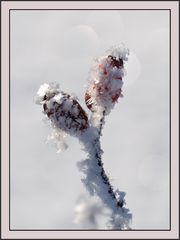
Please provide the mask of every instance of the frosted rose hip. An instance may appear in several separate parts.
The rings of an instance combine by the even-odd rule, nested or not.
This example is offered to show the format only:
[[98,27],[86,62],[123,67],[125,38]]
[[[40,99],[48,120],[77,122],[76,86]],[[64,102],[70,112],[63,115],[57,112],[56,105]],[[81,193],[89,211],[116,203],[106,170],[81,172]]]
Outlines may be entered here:
[[106,55],[98,58],[95,62],[90,74],[89,85],[86,91],[85,96],[85,101],[87,106],[91,111],[95,111],[97,106],[101,106],[108,112],[114,105],[118,98],[123,96],[122,93],[122,89],[123,83],[122,79],[124,75],[125,71],[124,67],[124,63],[127,59],[127,55],[129,54],[129,50],[123,47],[116,47],[109,50]]

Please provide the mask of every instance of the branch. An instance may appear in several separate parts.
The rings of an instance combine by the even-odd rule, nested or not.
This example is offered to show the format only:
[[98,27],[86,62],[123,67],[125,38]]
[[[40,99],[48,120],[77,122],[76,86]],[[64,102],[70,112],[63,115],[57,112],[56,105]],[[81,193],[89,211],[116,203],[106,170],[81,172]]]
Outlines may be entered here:
[[128,209],[124,207],[125,203],[125,193],[114,189],[104,169],[102,159],[102,151],[100,143],[100,137],[102,133],[102,129],[105,122],[105,117],[113,108],[119,97],[122,97],[122,87],[123,83],[122,79],[125,73],[124,66],[124,60],[125,62],[130,51],[123,46],[110,49],[104,56],[97,59],[91,71],[89,85],[85,95],[85,101],[87,106],[92,113],[90,120],[86,113],[76,98],[60,90],[59,85],[57,84],[43,84],[40,88],[37,94],[36,103],[42,105],[44,110],[43,112],[51,121],[54,132],[50,138],[56,141],[61,140],[56,146],[67,146],[62,144],[62,140],[65,135],[61,136],[61,132],[78,138],[84,147],[84,151],[87,152],[87,159],[84,160],[78,163],[79,168],[85,175],[82,180],[88,190],[92,195],[96,194],[111,211],[110,227],[114,229],[129,229],[130,222],[132,217]]
[[[129,210],[124,207],[125,203],[124,196],[125,198],[125,193],[118,190],[114,190],[113,186],[112,186],[103,166],[102,157],[103,152],[100,145],[100,137],[103,124],[102,122],[98,128],[94,128],[92,125],[89,129],[87,129],[85,133],[81,135],[80,140],[84,147],[84,150],[87,154],[87,159],[77,163],[80,170],[84,173],[84,178],[82,178],[82,181],[91,195],[97,195],[102,201],[111,211],[112,216],[111,217],[111,228],[119,229],[123,230],[129,228],[132,216],[129,212]],[[104,115],[102,112],[102,118],[104,123]]]

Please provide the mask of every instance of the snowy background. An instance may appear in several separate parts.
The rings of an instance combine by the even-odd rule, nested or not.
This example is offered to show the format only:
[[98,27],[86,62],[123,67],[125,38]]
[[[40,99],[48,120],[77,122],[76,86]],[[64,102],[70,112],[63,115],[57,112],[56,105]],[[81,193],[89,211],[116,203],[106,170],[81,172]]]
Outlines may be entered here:
[[127,75],[124,79],[123,92],[124,96],[106,119],[106,124],[103,131],[102,144],[104,151],[103,159],[105,168],[111,179],[114,187],[126,192],[126,202],[133,215],[132,229],[169,229],[169,223],[169,87],[169,18],[168,11],[134,11],[11,11],[11,18],[11,154],[11,229],[79,229],[83,227],[73,222],[76,203],[81,194],[88,194],[85,190],[80,178],[76,163],[85,157],[77,139],[69,137],[68,142],[69,147],[65,152],[57,154],[56,149],[45,142],[51,130],[42,120],[43,116],[41,107],[33,103],[33,99],[41,83],[55,81],[59,82],[62,89],[67,92],[74,92],[79,98],[82,105],[86,108],[84,102],[84,94],[89,71],[93,58],[102,54],[113,45],[123,42],[130,48],[131,54],[127,65],[126,63]]

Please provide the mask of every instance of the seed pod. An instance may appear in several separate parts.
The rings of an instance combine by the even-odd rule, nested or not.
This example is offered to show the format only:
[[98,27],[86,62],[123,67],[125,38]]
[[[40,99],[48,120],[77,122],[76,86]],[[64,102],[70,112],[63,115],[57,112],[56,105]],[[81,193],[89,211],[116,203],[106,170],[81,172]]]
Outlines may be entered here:
[[91,71],[89,85],[85,94],[85,102],[88,108],[92,111],[96,111],[96,106],[100,106],[107,110],[107,112],[113,107],[118,98],[123,96],[122,93],[122,89],[123,83],[122,79],[125,72],[124,67],[124,63],[127,59],[126,55],[130,54],[127,48],[121,47],[116,47],[109,50],[107,54],[97,59],[94,66]]
[[[80,133],[89,127],[88,118],[85,112],[75,97],[72,96],[59,90],[59,88],[52,89],[52,85],[46,84],[46,88],[42,91],[38,91],[39,95],[39,99],[41,99],[42,100],[38,102],[43,105],[44,112],[47,116],[57,128],[59,128],[64,131],[71,135],[76,135]],[[43,86],[41,86],[40,89],[43,89]]]

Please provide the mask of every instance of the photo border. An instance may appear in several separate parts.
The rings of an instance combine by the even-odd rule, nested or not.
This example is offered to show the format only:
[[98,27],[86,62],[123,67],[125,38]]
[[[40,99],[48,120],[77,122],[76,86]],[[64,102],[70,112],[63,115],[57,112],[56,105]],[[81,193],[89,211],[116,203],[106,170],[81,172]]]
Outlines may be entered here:
[[[8,195],[7,193],[7,189],[6,189],[5,193],[4,191],[2,191],[4,193],[8,200],[9,206],[5,208],[7,210],[9,207],[8,213],[8,217],[4,215],[6,213],[7,215],[7,211],[2,211],[1,216],[1,221],[2,219],[1,226],[2,232],[4,235],[5,236],[8,231],[8,236],[16,236],[15,237],[16,239],[17,233],[24,233],[34,232],[35,233],[34,237],[39,239],[39,236],[45,232],[46,236],[48,231],[49,232],[60,232],[60,234],[58,238],[61,237],[61,233],[63,233],[63,237],[63,238],[67,238],[67,235],[69,239],[69,231],[73,233],[72,236],[80,239],[82,236],[76,233],[84,231],[85,235],[83,235],[84,240],[85,239],[89,239],[85,237],[84,236],[91,235],[91,237],[100,239],[102,239],[98,237],[102,237],[102,236],[106,238],[109,236],[107,235],[117,238],[122,237],[127,239],[129,232],[131,236],[135,236],[136,234],[136,232],[151,232],[158,233],[155,238],[157,239],[159,235],[162,235],[159,233],[163,233],[165,238],[163,238],[163,239],[167,238],[170,234],[168,233],[172,233],[173,227],[175,225],[172,225],[172,214],[171,209],[172,205],[171,194],[174,190],[174,188],[172,188],[171,174],[172,166],[171,158],[173,157],[172,154],[172,150],[173,150],[171,146],[172,142],[174,142],[175,136],[173,135],[173,131],[171,131],[172,125],[174,122],[171,114],[176,112],[177,115],[177,109],[173,109],[175,108],[170,106],[172,106],[172,97],[176,96],[176,100],[178,99],[179,93],[180,92],[176,92],[177,95],[174,95],[174,87],[173,89],[174,84],[172,84],[171,79],[175,79],[176,80],[172,80],[175,82],[179,79],[173,78],[172,78],[173,76],[172,71],[173,73],[174,69],[172,69],[172,55],[173,55],[171,51],[172,47],[172,42],[173,38],[171,30],[172,24],[171,17],[172,19],[172,14],[174,14],[174,9],[178,10],[179,6],[179,5],[175,7],[171,7],[176,4],[171,3],[168,7],[161,4],[161,8],[143,8],[143,1],[142,1],[140,9],[138,8],[132,8],[133,7],[131,3],[131,8],[126,8],[124,7],[119,9],[117,6],[118,5],[117,3],[121,4],[123,3],[125,4],[125,2],[118,1],[118,2],[111,3],[111,5],[116,4],[113,6],[117,5],[116,6],[115,8],[108,9],[110,8],[104,8],[104,4],[108,2],[108,3],[111,1],[97,2],[100,4],[101,8],[96,9],[94,5],[98,5],[94,3],[96,2],[92,2],[94,7],[92,8],[86,8],[88,7],[82,8],[87,4],[85,3],[80,2],[74,1],[76,2],[71,2],[71,8],[64,8],[65,6],[64,4],[65,2],[59,1],[55,2],[51,2],[51,5],[55,6],[56,4],[57,3],[58,3],[58,7],[57,6],[54,8],[51,7],[51,8],[45,6],[48,1],[46,1],[38,2],[41,6],[42,7],[37,9],[37,2],[32,3],[34,1],[27,1],[29,6],[27,8],[27,4],[25,4],[22,0],[22,3],[15,1],[13,3],[10,1],[2,1],[3,4],[2,5],[1,11],[2,15],[2,20],[3,26],[2,24],[2,30],[5,30],[3,27],[4,23],[6,25],[8,23],[8,29],[6,29],[5,33],[6,37],[8,35],[9,37],[7,43],[8,41],[8,46],[6,46],[6,50],[9,50],[7,51],[2,51],[2,57],[6,56],[6,61],[4,62],[6,63],[2,64],[2,71],[4,70],[3,74],[4,73],[5,74],[8,68],[9,83],[5,82],[4,78],[2,78],[2,111],[5,115],[4,116],[9,117],[7,122],[9,123],[8,133],[9,133],[7,137],[7,132],[2,128],[4,131],[2,135],[4,138],[6,135],[6,141],[3,141],[4,144],[2,144],[2,153],[7,154],[6,150],[8,149],[8,160],[9,158],[8,174],[4,175],[8,172],[2,172],[2,190],[3,190],[4,190],[3,185],[4,176],[7,180],[7,175],[8,175],[9,176],[8,183]],[[170,115],[169,117],[170,125],[169,129],[170,133],[170,162],[169,166],[170,174],[170,183],[169,187],[170,195],[169,203],[170,205],[169,209],[170,213],[170,228],[168,229],[146,229],[148,230],[142,229],[137,229],[121,231],[113,230],[84,230],[77,229],[79,230],[73,229],[67,229],[69,230],[59,229],[10,229],[10,27],[10,15],[11,11],[20,11],[22,10],[34,10],[32,11],[39,10],[43,10],[41,11],[48,10],[46,11],[52,10],[164,10],[169,11],[169,29],[170,37],[169,41],[170,47],[170,60],[169,58],[170,64],[170,73],[169,78],[170,76],[169,89],[169,97],[170,95],[169,104]],[[8,101],[8,106],[8,107],[5,112],[3,111],[5,106],[4,107],[5,100],[3,103],[4,98],[3,97],[7,100],[7,97],[9,97],[9,98],[7,102],[6,100],[6,105]],[[72,8],[72,3],[79,3],[81,6],[81,8],[77,8],[77,7]],[[3,22],[3,15],[6,11],[6,22]],[[6,221],[7,224],[7,219],[9,224],[9,228],[5,227],[4,228],[5,224]],[[179,217],[178,215],[178,219],[176,215],[176,225],[178,226]],[[30,7],[29,2],[31,2],[35,7],[31,8]],[[1,209],[3,209],[3,207],[5,203],[5,201],[2,201]],[[4,67],[4,64],[7,63],[7,57],[8,59],[8,67],[7,65],[5,69]],[[179,230],[180,229],[176,228],[176,237],[178,232],[179,235]],[[2,46],[7,45],[6,43],[2,41]],[[57,238],[56,236],[52,237],[52,235],[49,239]],[[20,234],[18,238],[22,238],[22,236],[24,235]],[[141,233],[138,237],[138,238],[142,238]],[[40,233],[41,234],[37,236],[36,232]],[[138,2],[133,2],[133,4],[136,4],[140,2]],[[7,10],[8,12],[8,21],[7,20]],[[3,162],[5,161],[2,161],[2,170],[3,168]],[[8,86],[9,92],[6,91],[7,89]],[[153,3],[154,7],[157,4]],[[175,69],[178,73],[178,69],[179,68]],[[176,131],[178,126],[179,125],[176,125]],[[91,1],[88,1],[88,6],[90,2]],[[26,8],[21,6],[23,6],[26,5]],[[178,44],[176,43],[177,46],[176,46],[178,49]],[[176,182],[176,185],[178,185],[178,182]],[[67,233],[68,231],[68,234],[65,234],[64,236],[64,233]],[[175,60],[178,60],[178,58],[176,55],[177,59]],[[177,63],[178,63],[178,61],[174,61]],[[111,233],[110,235],[106,233]],[[5,86],[5,91],[4,92],[4,88]],[[6,187],[7,187],[7,183],[6,182]],[[13,235],[13,233],[16,233],[16,234]],[[70,2],[68,1],[66,2],[68,3]],[[58,8],[59,6],[62,8]],[[7,141],[8,139],[8,143],[7,145]],[[47,236],[45,238],[48,239]],[[123,235],[126,234],[127,236]],[[4,118],[1,119],[4,120]],[[175,176],[178,177],[178,176],[179,175]],[[3,220],[5,219],[5,222]],[[173,1],[176,2],[178,1]],[[176,24],[178,23],[177,21]],[[176,78],[178,75],[177,73],[177,75]],[[5,146],[6,143],[6,148]],[[6,160],[7,162],[7,157]],[[173,166],[175,165],[174,163]],[[101,234],[103,233],[104,235]],[[13,4],[13,8],[12,6]],[[103,5],[103,9],[102,7]],[[115,232],[115,236],[114,234]]]

